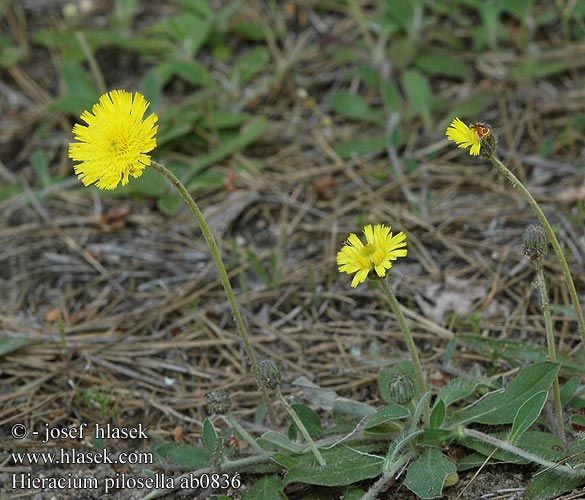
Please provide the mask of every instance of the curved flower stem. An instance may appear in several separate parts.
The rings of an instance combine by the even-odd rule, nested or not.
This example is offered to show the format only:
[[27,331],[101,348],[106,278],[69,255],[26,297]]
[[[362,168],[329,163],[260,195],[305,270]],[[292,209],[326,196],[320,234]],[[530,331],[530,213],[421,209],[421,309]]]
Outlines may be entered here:
[[267,390],[262,383],[254,349],[247,329],[236,301],[234,293],[217,244],[208,226],[202,213],[190,193],[176,176],[163,165],[153,160],[151,162],[151,167],[169,180],[188,206],[200,226],[201,231],[216,266],[229,303],[231,307],[235,323],[242,339],[252,370],[254,376],[271,421],[275,425],[277,421]]
[[294,410],[291,406],[286,400],[282,394],[279,387],[274,388],[277,397],[280,401],[284,407],[290,417],[294,422],[297,427],[303,436],[313,454],[319,463],[320,466],[325,466],[326,463],[321,454],[314,441],[309,434],[306,428]]
[[[427,392],[425,380],[419,356],[409,327],[391,286],[386,279],[381,279],[382,286],[389,300],[390,305],[400,324],[406,343],[409,352],[412,359],[415,370],[417,386],[421,397]],[[424,412],[425,414],[425,424],[428,423],[429,413],[429,406],[427,401]]]
[[[549,357],[551,361],[556,362],[556,354],[552,318],[551,319],[550,307],[543,270],[542,261],[541,257],[537,257],[533,260],[537,275],[538,287],[540,291],[543,313],[545,321],[545,326],[547,338]],[[553,390],[554,406],[556,425],[556,434],[564,443],[565,439],[563,420],[563,414],[558,376],[557,374],[553,382]]]
[[532,453],[526,451],[512,444],[476,430],[464,428],[460,428],[457,433],[463,437],[471,437],[523,458],[531,462],[548,469],[552,469],[558,472],[566,474],[572,477],[585,477],[585,469],[572,468],[570,465],[564,465],[552,462]]
[[569,268],[562,249],[550,224],[536,201],[525,187],[507,167],[492,153],[487,155],[488,160],[498,169],[525,198],[532,209],[533,209],[544,228],[556,254],[561,266],[576,315],[582,342],[582,346],[585,347],[585,321],[576,290]]

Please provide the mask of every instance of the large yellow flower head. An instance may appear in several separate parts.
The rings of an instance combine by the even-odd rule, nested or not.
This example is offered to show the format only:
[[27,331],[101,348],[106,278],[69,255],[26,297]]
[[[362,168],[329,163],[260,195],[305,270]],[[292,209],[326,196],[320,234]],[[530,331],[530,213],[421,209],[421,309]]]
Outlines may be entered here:
[[479,156],[483,138],[484,139],[490,135],[490,129],[488,125],[484,123],[478,123],[468,126],[461,120],[455,117],[446,131],[446,135],[448,139],[457,143],[459,148],[470,148],[470,155]]
[[337,262],[340,273],[345,272],[349,274],[356,273],[350,285],[355,288],[359,283],[364,281],[372,271],[380,278],[385,277],[386,273],[392,266],[392,261],[407,255],[406,242],[406,235],[402,232],[392,236],[391,228],[378,223],[372,229],[372,225],[366,225],[363,230],[366,240],[366,245],[361,241],[356,234],[351,233],[343,246],[337,255]]
[[75,124],[72,130],[77,141],[69,145],[69,156],[72,160],[82,162],[74,166],[75,173],[85,186],[95,184],[100,189],[115,189],[121,180],[122,186],[127,184],[130,176],[137,178],[151,162],[148,153],[156,147],[157,117],[154,113],[143,119],[149,104],[141,93],[133,94],[123,90],[113,90],[101,96],[98,103],[93,106],[91,112],[85,110],[80,117],[87,125]]

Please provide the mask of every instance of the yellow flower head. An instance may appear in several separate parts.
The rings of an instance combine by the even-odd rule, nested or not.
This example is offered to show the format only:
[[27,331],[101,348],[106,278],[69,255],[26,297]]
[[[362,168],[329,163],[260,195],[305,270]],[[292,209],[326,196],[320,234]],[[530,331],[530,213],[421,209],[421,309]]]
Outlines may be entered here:
[[130,175],[136,178],[141,175],[145,167],[151,164],[150,156],[146,154],[156,148],[157,114],[150,114],[146,119],[142,119],[149,104],[141,93],[133,94],[123,90],[113,90],[101,96],[98,103],[93,106],[91,112],[85,110],[80,117],[88,125],[74,124],[73,131],[75,139],[80,142],[69,143],[69,156],[72,160],[82,162],[74,166],[75,173],[85,186],[95,184],[100,189],[115,189],[120,181],[125,186]]
[[354,288],[366,279],[372,271],[381,279],[392,266],[392,261],[407,255],[406,242],[406,235],[402,232],[393,236],[390,228],[378,223],[372,229],[372,225],[366,225],[363,230],[366,240],[365,246],[355,233],[350,234],[344,245],[337,255],[337,262],[340,273],[345,272],[349,274],[356,273],[350,285]]
[[459,148],[470,148],[470,155],[476,156],[480,154],[480,149],[482,145],[482,140],[490,134],[490,129],[488,125],[484,123],[478,123],[468,126],[458,118],[455,118],[445,132],[448,139],[457,143]]

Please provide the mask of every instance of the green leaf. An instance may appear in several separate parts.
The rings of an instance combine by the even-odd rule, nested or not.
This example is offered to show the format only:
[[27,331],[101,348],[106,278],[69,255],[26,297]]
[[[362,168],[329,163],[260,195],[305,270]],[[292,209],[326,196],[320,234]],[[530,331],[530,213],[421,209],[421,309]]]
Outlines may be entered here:
[[344,488],[342,494],[341,498],[343,498],[343,500],[361,500],[362,498],[366,493],[366,492],[358,488],[351,486]]
[[229,30],[249,40],[254,41],[261,42],[265,40],[265,35],[264,26],[260,23],[254,23],[250,21],[243,21],[234,23]]
[[546,402],[548,395],[548,391],[542,391],[535,394],[524,403],[519,409],[514,419],[508,440],[510,443],[514,444],[523,433],[527,431],[530,426],[538,419]]
[[359,121],[364,121],[383,124],[385,119],[384,112],[373,109],[361,96],[345,91],[336,91],[330,96],[329,101],[330,106],[339,114]]
[[[303,404],[293,404],[292,407],[295,412],[305,427],[310,436],[314,439],[319,439],[322,433],[322,429],[321,424],[319,417],[316,412],[309,407]],[[297,430],[296,423],[295,425],[293,421],[290,426],[296,430]]]
[[334,413],[362,417],[371,415],[375,413],[376,409],[372,406],[358,401],[352,400],[345,398],[336,398],[333,404],[332,411]]
[[438,397],[443,400],[444,404],[448,406],[458,401],[466,398],[472,394],[481,382],[477,377],[457,377],[451,381],[439,391]]
[[184,202],[183,198],[179,195],[173,192],[169,192],[159,197],[157,201],[157,206],[162,213],[169,215],[173,215],[179,212],[183,206]]
[[119,186],[116,190],[116,194],[127,194],[131,193],[140,195],[146,197],[158,198],[168,192],[167,185],[163,182],[161,182],[161,176],[153,169],[148,168],[144,170],[142,175],[137,179],[132,179],[132,182],[125,186]]
[[473,422],[495,425],[511,423],[514,419],[519,408],[530,398],[541,391],[548,391],[560,368],[560,364],[549,362],[541,362],[526,367],[519,371],[515,378],[502,390],[489,394],[477,403],[456,413],[452,423],[456,423],[461,425]]
[[571,477],[558,473],[553,469],[541,472],[537,475],[534,475],[532,480],[526,489],[523,496],[523,500],[544,500],[557,498],[564,493],[572,490],[582,482],[582,477]]
[[207,130],[218,130],[237,127],[242,125],[250,119],[250,115],[246,113],[231,113],[220,111],[213,111],[206,115],[205,118],[201,121],[200,125]]
[[444,421],[446,414],[446,406],[442,399],[438,398],[431,412],[429,425],[433,429],[440,428]]
[[191,468],[193,470],[209,467],[211,454],[207,449],[184,444],[176,444],[166,452],[166,458],[177,464]]
[[268,123],[265,118],[258,118],[252,120],[243,127],[238,134],[215,147],[212,152],[204,156],[194,164],[190,166],[186,176],[182,180],[186,182],[190,181],[195,175],[211,165],[222,160],[235,152],[242,150],[259,138],[265,130]]
[[252,487],[242,498],[242,500],[278,500],[287,499],[284,495],[282,480],[278,475],[269,475],[258,480]]
[[[514,363],[519,363],[520,361],[531,362],[544,361],[548,355],[548,351],[546,347],[534,344],[524,341],[488,338],[477,335],[465,334],[461,334],[457,336],[457,341],[463,341],[466,345],[471,346],[484,354],[487,352],[493,357],[501,357]],[[564,368],[584,373],[585,371],[585,365],[577,363],[569,359],[562,355],[558,354],[556,359]]]
[[88,109],[98,100],[98,93],[92,80],[87,71],[79,64],[66,60],[61,67],[61,76],[67,89],[67,94],[59,99],[50,106],[50,110],[68,112],[73,114],[79,116],[83,110]]
[[280,450],[292,453],[299,454],[303,452],[303,447],[291,441],[285,434],[275,431],[266,431],[257,441],[261,447],[267,450]]
[[431,129],[431,116],[432,94],[428,78],[421,73],[415,70],[408,70],[404,72],[402,80],[404,90],[410,102],[410,104],[415,111],[422,119],[426,130]]
[[409,465],[407,474],[404,483],[417,497],[423,500],[437,498],[442,496],[443,485],[447,476],[457,471],[457,469],[454,463],[444,456],[439,449],[431,448],[424,451],[420,457],[413,463]]
[[7,68],[17,65],[20,62],[26,57],[27,52],[26,47],[22,46],[23,47],[16,46],[11,43],[10,39],[0,34],[0,67]]
[[263,70],[270,61],[270,55],[268,51],[265,47],[258,47],[249,51],[240,58],[233,66],[230,76],[230,82],[238,87],[242,87],[245,85]]
[[185,60],[192,60],[197,53],[207,40],[212,30],[214,23],[207,19],[203,19],[197,15],[183,12],[181,15],[170,17],[154,24],[149,29],[149,33],[155,36],[155,38],[167,38],[173,41],[180,50],[179,54]]
[[39,339],[24,337],[0,337],[0,356],[2,356],[20,349],[39,343],[40,341]]
[[492,107],[498,98],[497,94],[495,92],[485,91],[483,89],[471,95],[460,103],[453,103],[452,99],[443,102],[440,108],[443,109],[447,109],[450,116],[448,121],[457,116],[463,119],[466,117],[470,117],[472,121],[480,119],[485,110]]
[[20,194],[24,192],[24,189],[21,183],[19,181],[10,184],[6,184],[4,187],[0,186],[0,201],[4,201]]
[[577,426],[583,428],[585,428],[585,416],[577,414],[571,416],[571,423],[573,426]]
[[49,164],[46,158],[43,150],[37,148],[31,155],[31,164],[38,180],[38,185],[42,188],[49,186],[52,182],[49,170]]
[[569,404],[571,400],[576,393],[580,385],[580,378],[576,377],[573,377],[566,382],[561,389],[560,393],[561,397],[561,402],[563,406]]
[[364,429],[368,430],[378,426],[380,426],[396,420],[402,420],[408,418],[410,414],[407,409],[399,405],[393,405],[391,406],[385,406],[372,415],[367,418],[364,424]]
[[424,443],[425,445],[438,447],[443,445],[451,443],[454,439],[454,431],[446,429],[438,428],[424,428]]
[[276,453],[271,455],[271,459],[276,463],[287,469],[289,469],[293,466],[299,463],[299,456],[292,456],[282,453]]
[[[561,451],[563,448],[563,442],[557,437],[551,434],[537,431],[527,431],[521,435],[515,445],[522,449],[551,461],[559,461],[563,456]],[[473,438],[467,438],[458,441],[463,445],[481,454],[481,457],[476,457],[468,456],[458,462],[460,470],[468,465],[474,467],[480,465],[484,462],[487,456],[491,456],[495,460],[508,463],[526,464],[528,460],[512,453],[499,449],[494,450],[494,446]],[[504,432],[495,435],[498,439],[505,440],[507,436]]]
[[426,73],[432,75],[442,75],[450,77],[457,78],[464,80],[471,74],[472,70],[469,65],[463,62],[459,59],[450,55],[441,53],[421,54],[414,60],[414,64],[420,69]]
[[560,73],[566,72],[569,68],[569,63],[563,59],[558,59],[546,61],[535,59],[529,59],[524,61],[515,69],[511,70],[510,75],[513,78],[518,80],[527,78],[532,79],[540,79]]
[[366,479],[377,477],[382,471],[383,459],[342,445],[338,445],[333,448],[322,450],[322,455],[327,464],[320,467],[312,455],[303,455],[302,459],[288,470],[284,480],[285,486],[294,483],[311,484],[325,486],[345,486]]
[[358,139],[349,141],[335,148],[336,153],[343,159],[349,159],[355,156],[371,155],[380,153],[386,150],[387,146],[387,139],[386,135],[382,135],[367,139]]
[[214,88],[216,84],[211,75],[205,66],[196,60],[188,61],[179,60],[167,62],[168,68],[175,74],[186,81],[194,85],[209,88]]
[[216,445],[219,438],[216,430],[212,422],[209,418],[205,418],[202,429],[202,436],[205,446],[208,450],[212,452],[216,449]]

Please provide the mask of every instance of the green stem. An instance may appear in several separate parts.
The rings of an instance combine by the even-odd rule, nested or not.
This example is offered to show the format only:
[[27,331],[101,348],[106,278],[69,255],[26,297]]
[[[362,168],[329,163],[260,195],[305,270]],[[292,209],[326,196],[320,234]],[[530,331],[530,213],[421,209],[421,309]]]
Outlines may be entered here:
[[[550,307],[542,263],[542,259],[536,256],[534,263],[537,274],[538,287],[540,291],[540,295],[545,323],[549,356],[551,361],[556,362],[556,356],[555,343],[552,320],[550,311]],[[558,376],[557,374],[553,382],[553,392],[556,426],[556,435],[565,442],[563,419],[563,414]]]
[[558,472],[566,474],[572,477],[585,477],[585,470],[573,468],[568,465],[564,465],[549,461],[539,456],[526,451],[507,442],[476,430],[464,428],[459,428],[458,433],[463,437],[471,437],[508,452],[523,458],[533,463],[540,465],[545,468],[554,470]]
[[370,488],[361,498],[361,500],[375,500],[377,497],[379,492],[393,479],[393,475],[386,473],[381,476]]
[[520,191],[536,214],[544,228],[560,263],[567,285],[570,297],[574,307],[580,332],[582,344],[585,346],[585,322],[575,286],[566,260],[563,251],[549,222],[536,201],[525,187],[503,163],[492,153],[487,155],[488,160],[511,182],[512,186]]
[[294,422],[306,441],[310,448],[313,454],[319,463],[320,466],[325,466],[326,463],[321,454],[314,441],[309,434],[306,428],[294,410],[291,406],[286,400],[283,396],[279,388],[277,387],[274,389],[275,393],[287,412],[290,417]]
[[169,180],[188,206],[200,226],[201,231],[216,266],[229,303],[231,307],[235,323],[242,339],[247,354],[249,359],[253,374],[272,423],[276,425],[277,420],[266,388],[262,383],[255,353],[248,331],[246,327],[239,308],[226,270],[215,239],[208,226],[202,213],[190,193],[176,176],[163,165],[153,160],[151,163],[152,168]]
[[91,49],[83,32],[76,29],[75,35],[82,51],[86,58],[92,75],[97,88],[100,92],[100,94],[104,94],[106,91],[106,84],[98,63]]
[[[426,385],[421,363],[414,340],[407,322],[389,282],[385,279],[381,279],[382,286],[389,300],[391,307],[399,322],[403,333],[408,350],[412,359],[415,370],[417,386],[421,397],[427,392]],[[425,412],[425,422],[428,418],[428,403]]]

